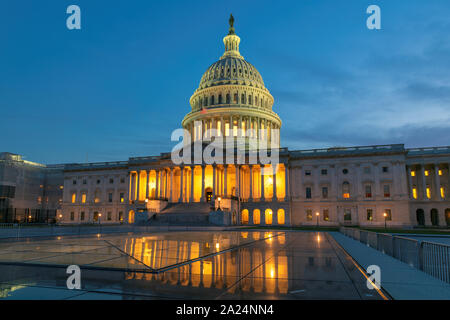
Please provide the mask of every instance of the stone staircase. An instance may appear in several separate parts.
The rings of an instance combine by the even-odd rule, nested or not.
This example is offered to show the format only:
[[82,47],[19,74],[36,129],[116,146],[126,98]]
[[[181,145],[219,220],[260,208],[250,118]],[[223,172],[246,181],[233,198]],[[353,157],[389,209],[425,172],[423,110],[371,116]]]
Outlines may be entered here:
[[150,225],[210,225],[208,220],[211,204],[209,203],[169,203],[166,208],[163,209],[161,213],[156,214],[155,218],[150,220]]

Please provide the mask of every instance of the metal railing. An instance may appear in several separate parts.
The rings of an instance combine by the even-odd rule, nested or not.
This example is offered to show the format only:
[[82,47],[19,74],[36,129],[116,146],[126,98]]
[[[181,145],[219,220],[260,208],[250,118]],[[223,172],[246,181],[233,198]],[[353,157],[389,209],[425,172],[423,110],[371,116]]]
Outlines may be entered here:
[[395,236],[383,233],[379,233],[347,227],[341,227],[340,232],[349,237],[367,245],[422,271],[445,282],[450,283],[450,245],[435,243],[427,241],[420,241],[400,236]]

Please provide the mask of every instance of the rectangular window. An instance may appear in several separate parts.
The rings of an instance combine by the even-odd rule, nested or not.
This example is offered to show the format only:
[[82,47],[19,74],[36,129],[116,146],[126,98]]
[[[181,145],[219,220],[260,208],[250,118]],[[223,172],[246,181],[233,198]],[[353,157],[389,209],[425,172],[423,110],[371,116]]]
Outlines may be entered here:
[[324,199],[328,197],[328,187],[322,187],[322,198],[324,198]]
[[306,189],[306,197],[307,199],[311,199],[311,189],[312,188],[308,187]]
[[390,186],[388,185],[384,185],[383,187],[384,193],[384,197],[389,198],[390,196]]
[[323,212],[323,220],[325,221],[329,221],[329,211],[328,209],[324,209]]
[[114,180],[113,179],[109,179],[109,183],[112,184],[114,183]]
[[83,183],[84,186],[85,184],[86,186],[87,182],[84,178]]
[[124,193],[120,193],[120,202],[123,203],[124,201]]
[[371,170],[370,171],[370,167],[364,167],[363,171],[365,175],[366,174],[370,174]]
[[311,175],[311,171],[309,170],[305,170],[305,176],[310,176]]
[[373,221],[373,210],[371,209],[367,209],[367,221]]
[[222,132],[221,134],[221,120],[218,120],[217,123],[217,136],[221,136]]
[[113,198],[113,194],[111,193],[109,193],[108,196],[108,202],[112,202]]
[[73,185],[76,185],[76,180],[73,180]]
[[353,220],[351,218],[351,210],[349,209],[344,209],[344,221],[349,221]]
[[441,187],[440,190],[441,198],[445,198],[445,191],[444,187]]
[[86,193],[82,193],[82,203],[86,203]]
[[385,209],[386,219],[386,221],[391,221],[392,219],[391,209]]
[[307,209],[306,211],[306,215],[307,221],[312,221],[312,211],[311,209]]
[[83,210],[80,214],[80,220],[83,221],[84,221],[85,217],[85,213]]
[[107,212],[107,220],[110,221],[112,220],[112,212]]
[[428,185],[426,188],[426,196],[429,200],[431,197],[431,189]]
[[415,187],[414,186],[412,190],[413,194],[413,198],[416,199],[417,199],[417,188]]
[[416,173],[415,175],[415,171],[411,171],[411,177],[415,177]]
[[365,197],[367,198],[371,198],[372,196],[371,189],[371,185],[366,185],[365,188]]
[[425,176],[428,176],[429,175],[429,171],[427,170],[425,170],[424,173]]
[[438,175],[441,176],[442,176],[442,170],[438,170]]
[[230,125],[227,121],[225,124],[225,136],[230,136]]
[[72,197],[71,202],[74,203],[76,202],[76,193],[72,193]]
[[385,166],[386,167],[382,167],[382,172],[384,173],[388,173],[389,172],[389,168]]
[[322,169],[321,172],[322,175],[327,175],[327,169]]
[[119,221],[122,222],[123,220],[123,212],[121,211],[119,211]]
[[74,212],[71,212],[70,215],[70,220],[73,221],[74,221],[75,215],[74,217]]

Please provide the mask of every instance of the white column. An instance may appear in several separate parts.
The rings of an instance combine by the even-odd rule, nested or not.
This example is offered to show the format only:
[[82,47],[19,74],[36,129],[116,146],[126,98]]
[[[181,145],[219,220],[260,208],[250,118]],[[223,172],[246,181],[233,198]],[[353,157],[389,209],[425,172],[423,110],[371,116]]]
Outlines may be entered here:
[[155,196],[158,200],[159,197],[160,185],[159,186],[160,182],[159,176],[160,172],[157,170],[155,170],[156,176],[156,191]]
[[214,201],[216,197],[216,166],[217,165],[213,164],[213,186],[212,201],[211,201],[214,205]]
[[437,200],[441,200],[442,198],[440,192],[440,183],[439,168],[438,164],[434,164],[435,172],[435,176],[436,194],[436,198]]
[[179,202],[183,202],[183,175],[184,167],[181,166],[180,169],[180,195],[178,201]]
[[205,184],[204,182],[205,178],[205,167],[203,164],[201,167],[202,172],[201,185],[201,200],[199,201],[204,202],[205,202],[205,192],[204,188]]
[[170,186],[170,198],[171,202],[174,202],[174,186],[173,181],[174,169],[176,168],[170,168],[171,175]]
[[235,186],[236,184],[235,191],[235,195],[236,197],[240,197],[240,178],[239,171],[239,167],[236,163],[235,168]]
[[[289,197],[288,184],[289,175],[288,168],[288,164],[286,163],[284,164],[285,172],[285,180],[284,178],[285,184],[285,201],[288,201]],[[286,220],[286,216],[287,212],[285,212],[285,218]]]
[[273,195],[272,199],[273,201],[277,201],[277,197],[276,190],[277,188],[276,179],[277,165],[272,164],[273,176]]
[[411,167],[409,166],[407,166],[408,182],[408,193],[409,199],[414,199],[413,196],[413,189],[411,173]]
[[253,165],[249,165],[250,178],[249,183],[249,201],[253,201],[253,189],[252,191],[253,187]]
[[190,186],[191,184],[190,197],[190,201],[188,202],[194,202],[194,171],[195,167],[193,166],[189,167],[191,168],[191,182]]
[[425,166],[423,165],[421,165],[421,172],[422,188],[422,199],[425,200],[427,199],[426,192],[426,180],[425,171]]
[[265,200],[264,189],[264,165],[261,165],[260,168],[261,168],[260,172],[261,180],[261,201],[264,201]]
[[140,171],[137,171],[137,193],[136,200],[139,201],[140,189]]
[[146,169],[146,197],[145,195],[146,199],[149,198],[149,181],[150,171],[147,171]]
[[225,198],[228,194],[227,185],[227,169],[228,165],[225,164],[224,167],[224,190],[223,190]]

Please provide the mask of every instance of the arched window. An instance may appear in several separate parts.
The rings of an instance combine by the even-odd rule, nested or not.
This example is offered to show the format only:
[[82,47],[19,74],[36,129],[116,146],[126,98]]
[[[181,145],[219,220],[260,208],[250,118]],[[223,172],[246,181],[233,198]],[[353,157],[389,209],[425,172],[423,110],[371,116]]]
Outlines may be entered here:
[[245,101],[245,94],[242,94],[241,97],[241,103],[243,104],[247,103]]
[[242,210],[241,215],[241,224],[246,225],[248,224],[249,220],[249,211],[247,209],[243,209],[245,210]]
[[431,222],[433,226],[438,226],[439,224],[438,214],[438,210],[434,208],[433,209],[432,208],[430,212],[431,218]]
[[258,209],[254,209],[253,214],[253,224],[257,225],[260,224],[260,210]]
[[271,225],[273,220],[273,211],[269,208],[268,207],[265,211],[265,224],[267,225]]
[[342,188],[342,193],[343,198],[350,198],[350,186],[349,182],[345,181],[344,183],[343,181]]
[[219,94],[218,99],[218,104],[222,104],[222,96],[223,95]]
[[277,222],[280,226],[281,225],[285,224],[285,213],[284,209],[278,209],[277,214]]
[[251,105],[252,105],[252,95],[249,95],[248,100],[248,104]]
[[213,94],[210,99],[210,105],[214,105],[215,101],[213,100],[215,100]]
[[230,104],[230,94],[227,93],[226,96],[226,103],[229,104]]
[[234,95],[234,102],[237,103],[238,103],[238,95],[236,92]]
[[419,226],[424,226],[425,224],[425,220],[424,213],[423,209],[417,209],[416,212],[416,216],[417,222]]
[[203,106],[203,100],[201,97],[199,100],[199,107],[202,108]]
[[204,99],[204,105],[205,107],[208,106],[208,99],[206,96]]

